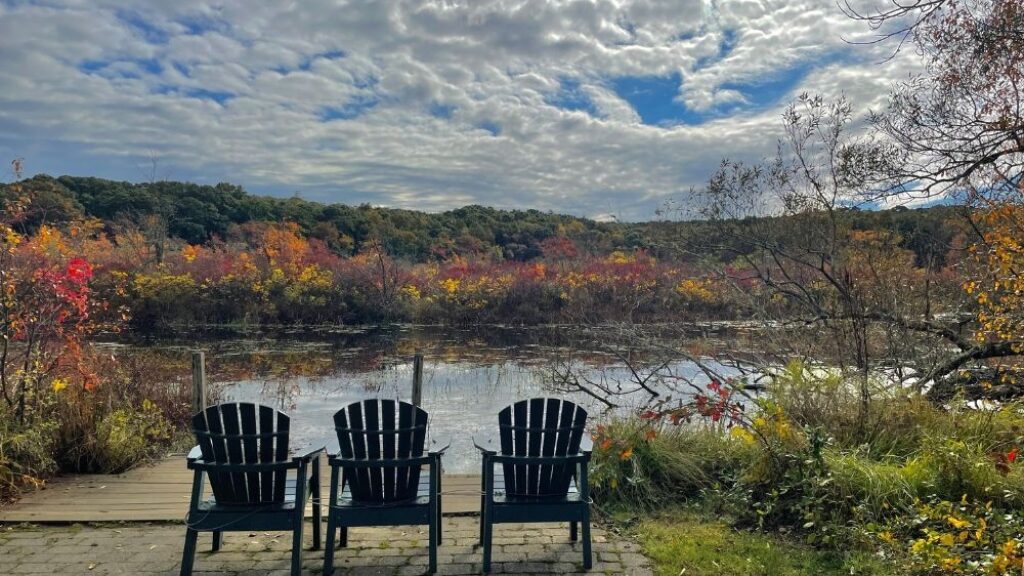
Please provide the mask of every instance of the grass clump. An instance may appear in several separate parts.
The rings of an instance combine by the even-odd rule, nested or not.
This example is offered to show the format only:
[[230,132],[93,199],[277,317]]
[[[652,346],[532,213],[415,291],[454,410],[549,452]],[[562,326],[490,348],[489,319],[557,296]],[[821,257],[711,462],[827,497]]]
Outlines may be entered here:
[[694,512],[678,510],[648,518],[638,524],[636,531],[645,553],[654,561],[656,574],[663,576],[885,576],[898,574],[895,569],[883,560],[865,551],[843,552],[832,550],[820,550],[791,538],[746,530],[738,530],[722,520],[712,520]]

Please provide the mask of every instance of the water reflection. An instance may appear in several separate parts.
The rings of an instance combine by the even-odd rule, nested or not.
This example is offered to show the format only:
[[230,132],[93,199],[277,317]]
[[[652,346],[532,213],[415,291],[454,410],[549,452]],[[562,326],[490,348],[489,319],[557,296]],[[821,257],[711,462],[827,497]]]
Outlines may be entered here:
[[[444,460],[448,473],[476,473],[480,462],[470,439],[495,433],[497,412],[517,400],[540,396],[558,396],[581,404],[596,418],[609,412],[608,403],[592,394],[584,393],[556,376],[555,366],[581,374],[614,396],[616,409],[625,411],[650,401],[650,395],[633,384],[636,369],[665,367],[664,372],[682,375],[700,384],[708,378],[696,365],[649,349],[613,347],[606,334],[554,328],[538,329],[490,328],[483,332],[420,327],[274,339],[240,339],[204,341],[211,383],[215,382],[221,399],[265,403],[287,412],[293,416],[292,431],[295,444],[313,442],[335,446],[332,416],[344,404],[368,398],[411,399],[412,357],[418,351],[424,355],[423,407],[429,414],[432,440],[452,443]],[[162,342],[145,348],[185,359],[194,343]]]

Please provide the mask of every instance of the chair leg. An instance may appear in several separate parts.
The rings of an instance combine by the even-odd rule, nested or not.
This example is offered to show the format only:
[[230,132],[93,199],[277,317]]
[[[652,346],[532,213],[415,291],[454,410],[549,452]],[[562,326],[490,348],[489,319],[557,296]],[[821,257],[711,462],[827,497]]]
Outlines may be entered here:
[[570,522],[570,539],[574,542],[578,540],[578,524],[575,520]]
[[583,566],[584,570],[588,570],[592,568],[592,559],[589,506],[588,508],[584,508],[583,517],[581,522],[582,534],[583,558]]
[[479,542],[482,546],[484,538],[486,516],[485,512],[486,504],[486,499],[484,495],[486,488],[482,474],[481,486],[480,509]]
[[443,516],[442,509],[443,499],[442,492],[443,494],[442,481],[443,473],[439,468],[437,479],[438,494],[437,495],[437,546],[441,546],[441,543],[443,535],[443,531],[442,527],[443,523]]
[[483,556],[483,561],[482,572],[489,573],[491,569],[491,560],[493,529],[493,514],[494,492],[493,467],[485,455],[483,474],[484,491],[483,489],[484,498],[482,510],[482,524],[483,534],[482,538]]
[[439,542],[440,518],[440,476],[439,467],[436,461],[430,467],[430,506],[429,529],[429,566],[428,573],[435,574],[437,570],[437,547]]
[[212,551],[216,552],[220,550],[223,543],[223,531],[214,531],[212,534]]
[[180,571],[180,576],[191,576],[193,567],[198,536],[197,530],[187,529]]
[[340,532],[339,541],[339,547],[347,547],[348,541],[348,527],[341,527],[339,531]]
[[483,562],[482,571],[488,574],[491,570],[491,561],[493,525],[488,517],[483,523],[483,535],[482,539],[483,555]]
[[312,468],[311,483],[310,490],[312,497],[313,519],[313,545],[312,550],[316,550],[320,549],[321,535],[322,511],[321,506],[321,495],[319,457],[314,462]]
[[319,497],[315,495],[313,506],[313,543],[312,550],[319,550],[321,541],[321,528],[322,518],[319,501]]
[[324,554],[324,564],[322,574],[324,576],[330,576],[333,572],[333,565],[335,541],[335,537],[337,528],[334,515],[329,509],[327,521],[327,530]]
[[302,556],[303,548],[302,544],[303,536],[303,523],[300,519],[293,532],[293,537],[291,563],[291,576],[301,576],[302,564]]
[[439,542],[439,518],[436,514],[432,516],[429,526],[429,561],[428,574],[434,574],[437,572],[437,549]]

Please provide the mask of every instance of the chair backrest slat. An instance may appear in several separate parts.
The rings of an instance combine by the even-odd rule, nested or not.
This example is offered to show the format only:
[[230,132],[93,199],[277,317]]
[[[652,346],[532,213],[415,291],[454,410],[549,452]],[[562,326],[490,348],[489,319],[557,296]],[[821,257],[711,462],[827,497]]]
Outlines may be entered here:
[[[379,402],[370,402],[363,405],[366,431],[365,441],[367,452],[366,457],[370,460],[379,460],[381,456],[381,429],[379,417]],[[369,487],[372,494],[378,494],[384,497],[383,484],[383,469],[369,468],[368,473]]]
[[[352,429],[349,433],[351,439],[353,450],[353,458],[362,460],[366,458],[367,454],[366,447],[366,435],[354,431],[362,429],[364,426],[362,402],[349,411],[349,423]],[[365,468],[355,470],[355,478],[352,484],[354,495],[357,490],[360,494],[356,497],[368,497],[372,494],[369,485],[369,470]]]
[[[246,403],[239,406],[239,411],[242,433],[248,436],[253,436],[258,434],[255,405]],[[246,479],[248,497],[250,501],[259,501],[261,493],[260,486],[260,474],[254,471],[247,474]],[[259,462],[259,444],[261,439],[254,437],[256,441],[244,442],[244,463],[249,464],[255,464]]]
[[[577,415],[577,411],[582,412],[584,423],[581,427],[585,424],[586,413],[573,404],[569,403],[562,403],[559,417],[558,426],[561,430],[571,429]],[[551,477],[549,488],[550,492],[558,492],[564,488],[559,484],[566,475],[566,471],[569,467],[562,465],[555,465],[551,472]],[[556,439],[555,444],[554,454],[561,455],[565,455],[569,453],[569,449],[571,442],[571,434],[555,434]],[[567,490],[568,484],[566,481],[564,490]],[[572,477],[570,473],[568,477]],[[577,441],[577,448],[579,444]]]
[[[532,428],[543,428],[544,424],[543,420],[544,418],[545,400],[540,398],[530,400],[528,413],[529,417],[528,425]],[[545,436],[545,432],[534,432],[528,434],[528,454],[532,456],[541,456],[542,442]],[[541,466],[529,466],[527,473],[527,488],[530,493],[539,493]]]
[[[518,402],[499,412],[500,448],[503,455],[538,457],[553,457],[578,454],[587,419],[587,412],[572,402],[550,398],[537,398]],[[569,465],[505,464],[503,470],[507,494],[511,496],[550,497],[564,496],[567,492],[574,473],[574,467]]]
[[[290,430],[290,418],[281,412],[277,412],[275,430],[280,434],[276,436],[275,447],[275,461],[287,461],[289,458],[289,448],[288,441]],[[275,503],[284,501],[286,484],[287,471],[282,469],[275,472],[274,481],[273,498]]]
[[[339,441],[340,455],[343,459],[369,461],[414,458],[423,456],[428,418],[426,412],[408,403],[373,399],[350,404],[338,411],[334,418]],[[343,481],[347,484],[352,498],[355,502],[386,503],[408,500],[416,497],[420,473],[420,466],[381,466],[346,469]]]
[[[228,462],[234,464],[244,464],[243,455],[238,405],[234,403],[222,405],[221,415],[223,420],[223,426],[227,451]],[[245,474],[232,474],[231,479],[236,500],[249,500]]]
[[[381,440],[381,456],[386,459],[393,459],[397,457],[395,432],[396,426],[396,403],[392,400],[382,400],[380,404],[381,410],[381,428],[383,432]],[[383,481],[384,500],[394,500],[396,492],[397,479],[395,466],[382,469]]]
[[[556,440],[558,435],[557,430],[559,426],[559,416],[561,404],[557,399],[550,398],[546,400],[543,439],[541,450],[542,456],[549,457],[555,456]],[[552,492],[552,472],[554,468],[552,465],[545,465],[540,467],[538,485],[538,492],[543,494]]]
[[[210,475],[210,482],[216,499],[221,502],[227,502],[236,500],[233,482],[228,474],[218,473]],[[205,438],[210,447],[209,453],[203,449],[203,457],[206,461],[221,463],[228,462],[227,451],[223,436],[213,436]],[[204,419],[208,431],[215,434],[224,434],[220,409],[207,409]]]
[[[512,422],[515,427],[513,430],[513,445],[514,455],[521,456],[528,456],[527,446],[527,432],[525,429],[528,425],[528,407],[529,401],[522,401],[513,405],[512,413],[513,417]],[[516,493],[529,494],[529,487],[527,483],[527,473],[528,467],[524,466],[514,466],[514,472],[516,487],[516,491],[510,493]]]
[[224,471],[210,472],[209,479],[217,503],[223,505],[256,505],[282,503],[285,497],[286,471],[264,472],[231,472],[230,464],[238,465],[283,462],[288,461],[289,421],[288,416],[269,407],[246,403],[225,403],[210,407],[194,416],[191,422],[205,462],[225,465]]
[[[507,455],[514,454],[513,445],[513,437],[511,428],[512,424],[512,410],[507,408],[499,412],[499,437],[501,453]],[[515,476],[513,465],[507,463],[502,466],[506,489],[510,493],[516,493],[517,486],[515,482],[516,474]]]
[[[268,471],[260,474],[260,500],[264,502],[269,502],[273,500],[274,496],[274,473]],[[275,410],[267,406],[258,406],[259,420],[259,430],[262,432],[271,432],[275,430]],[[263,439],[259,445],[259,457],[261,462],[273,462],[275,455],[275,445],[273,439],[269,440]]]

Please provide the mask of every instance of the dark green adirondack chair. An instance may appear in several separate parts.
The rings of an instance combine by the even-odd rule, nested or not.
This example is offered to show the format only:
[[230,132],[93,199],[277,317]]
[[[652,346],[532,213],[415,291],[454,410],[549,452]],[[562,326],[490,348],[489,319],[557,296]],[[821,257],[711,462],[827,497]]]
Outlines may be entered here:
[[[572,402],[551,398],[537,398],[518,402],[499,412],[499,439],[473,440],[483,457],[481,516],[481,543],[483,547],[483,572],[490,572],[493,525],[499,523],[570,522],[570,540],[577,541],[577,523],[582,525],[583,566],[586,570],[592,568],[588,476],[592,442],[584,430],[587,417],[587,412]],[[499,466],[502,474],[496,476],[495,468]]]
[[[441,538],[441,457],[447,446],[425,453],[428,414],[421,409],[405,402],[372,399],[354,403],[343,408],[334,415],[340,453],[328,456],[331,469],[331,490],[323,574],[332,574],[335,532],[340,530],[340,546],[347,546],[347,528],[366,526],[429,525],[429,570],[436,573],[437,551]],[[426,478],[420,476],[424,465],[428,468]]]
[[[224,531],[289,531],[293,532],[291,575],[298,576],[301,571],[304,508],[311,495],[314,500],[313,549],[318,549],[320,540],[319,473],[319,448],[296,455],[289,452],[290,417],[269,407],[248,403],[226,403],[211,407],[193,417],[193,428],[198,444],[188,456],[188,467],[195,471],[180,575],[191,575],[199,532],[213,532],[213,551],[220,550]],[[203,499],[204,475],[208,478],[213,494],[212,498]]]

